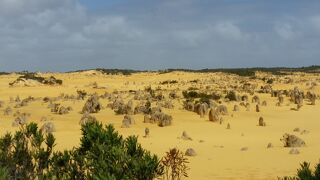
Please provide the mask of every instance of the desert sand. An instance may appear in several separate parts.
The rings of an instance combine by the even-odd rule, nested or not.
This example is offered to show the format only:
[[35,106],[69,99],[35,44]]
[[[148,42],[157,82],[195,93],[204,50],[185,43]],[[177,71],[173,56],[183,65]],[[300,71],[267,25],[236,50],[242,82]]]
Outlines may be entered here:
[[[99,100],[103,107],[101,111],[92,115],[104,124],[112,124],[124,136],[137,135],[142,146],[161,157],[171,148],[175,147],[184,152],[189,148],[193,148],[198,155],[192,157],[188,157],[190,170],[188,171],[189,179],[274,179],[287,175],[294,175],[301,161],[309,161],[314,165],[320,159],[320,102],[316,101],[316,105],[309,105],[309,101],[305,100],[299,111],[291,110],[297,106],[286,97],[281,106],[276,106],[279,98],[271,97],[271,93],[257,93],[261,86],[267,85],[263,80],[220,73],[198,73],[176,72],[159,74],[155,72],[145,73],[136,73],[129,76],[119,75],[106,75],[96,71],[84,71],[86,72],[62,73],[44,73],[40,75],[48,77],[52,75],[57,78],[63,80],[63,84],[59,86],[52,86],[37,84],[30,84],[30,86],[9,86],[9,84],[18,78],[19,74],[0,75],[0,100],[4,102],[0,110],[0,134],[17,131],[18,127],[13,127],[14,113],[18,111],[29,113],[28,122],[36,122],[40,126],[45,122],[40,120],[44,117],[55,125],[56,149],[60,150],[73,148],[78,145],[81,134],[79,121],[82,116],[80,112],[86,101],[82,100],[58,100],[64,106],[71,106],[72,110],[67,114],[61,115],[52,113],[47,103],[41,100],[45,97],[58,97],[62,92],[66,95],[77,95],[77,90],[84,90],[89,93],[97,93],[101,95],[118,91],[126,103],[135,96],[127,91],[132,90],[143,90],[150,85],[154,89],[160,88],[166,98],[171,91],[175,91],[179,97],[173,100],[174,108],[170,109],[162,108],[165,113],[173,117],[172,126],[160,127],[156,124],[144,123],[144,114],[132,115],[136,123],[128,128],[121,128],[124,115],[116,115],[114,111],[106,106],[112,102],[106,98]],[[223,123],[210,122],[207,113],[202,119],[197,113],[185,110],[183,106],[184,99],[181,92],[191,87],[197,88],[202,91],[223,93],[223,90],[232,90],[232,86],[236,85],[241,86],[242,80],[256,85],[255,95],[259,96],[261,102],[266,101],[268,106],[260,106],[260,112],[256,112],[255,103],[251,102],[253,95],[243,92],[239,92],[240,95],[248,95],[251,106],[248,112],[244,106],[239,106],[239,111],[233,111],[234,104],[240,105],[239,101],[228,101],[222,98],[220,103],[228,107],[228,114],[223,116]],[[310,91],[318,95],[320,94],[320,74],[311,74],[295,73],[287,76],[274,76],[275,80],[271,87],[276,90],[291,90],[297,87],[305,92]],[[289,154],[290,148],[286,148],[280,140],[285,133],[296,135],[305,141],[306,147],[297,148],[300,154]],[[15,104],[12,100],[18,96],[22,99],[32,96],[35,100],[20,108],[14,108]],[[265,127],[258,126],[258,117],[263,117],[266,123]],[[184,140],[180,138],[184,130],[193,140]],[[162,85],[158,83],[169,80],[175,80],[179,83]],[[4,115],[3,111],[10,106],[14,112],[9,115]],[[149,138],[144,138],[145,128],[151,129]],[[261,73],[256,73],[261,77],[273,78],[273,75]],[[191,83],[192,80],[199,80],[199,83]],[[300,128],[299,132],[294,132],[294,128]],[[273,148],[266,148],[272,142]],[[286,83],[286,78],[293,80]],[[96,81],[98,87],[93,86]],[[134,100],[134,105],[139,101]],[[226,128],[230,123],[230,129]],[[305,133],[300,133],[306,129]]]

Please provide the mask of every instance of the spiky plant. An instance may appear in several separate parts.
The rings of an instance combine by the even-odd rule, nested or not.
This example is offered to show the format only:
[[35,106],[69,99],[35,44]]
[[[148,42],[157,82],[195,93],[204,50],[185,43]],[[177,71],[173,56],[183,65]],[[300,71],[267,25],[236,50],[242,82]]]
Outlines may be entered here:
[[189,170],[188,166],[186,165],[189,163],[187,159],[188,158],[185,158],[183,153],[177,149],[175,147],[167,152],[166,151],[166,156],[163,157],[162,162],[162,163],[164,167],[164,177],[162,178],[169,180],[178,180],[182,178],[183,177],[188,177],[187,171]]

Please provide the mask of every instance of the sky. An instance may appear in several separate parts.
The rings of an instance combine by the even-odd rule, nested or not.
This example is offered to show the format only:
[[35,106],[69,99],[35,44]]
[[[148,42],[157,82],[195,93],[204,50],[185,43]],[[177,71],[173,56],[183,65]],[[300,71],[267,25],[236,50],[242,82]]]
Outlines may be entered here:
[[0,0],[0,71],[69,71],[82,69],[103,68],[113,68],[147,70],[152,70],[172,68],[185,68],[192,69],[215,68],[260,67],[272,67],[279,66],[296,67],[320,64],[320,0],[314,0],[161,0]]

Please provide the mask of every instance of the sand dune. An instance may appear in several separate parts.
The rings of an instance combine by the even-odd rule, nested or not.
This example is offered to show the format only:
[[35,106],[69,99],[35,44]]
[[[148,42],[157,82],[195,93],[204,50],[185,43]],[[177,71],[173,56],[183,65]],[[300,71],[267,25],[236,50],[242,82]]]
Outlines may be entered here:
[[[9,83],[14,81],[19,75],[15,74],[0,76],[0,100],[4,102],[0,110],[0,134],[2,135],[6,132],[14,132],[19,127],[12,127],[13,115],[4,115],[3,111],[7,107],[11,107],[14,112],[18,111],[30,113],[29,121],[37,122],[41,126],[44,122],[40,120],[44,117],[55,124],[57,143],[56,148],[60,150],[69,149],[78,145],[81,134],[79,121],[82,116],[81,111],[86,100],[58,100],[57,102],[64,106],[71,106],[73,110],[69,114],[59,115],[51,112],[47,105],[42,99],[46,97],[57,97],[62,93],[77,96],[77,90],[84,90],[89,93],[97,93],[101,95],[107,92],[111,94],[116,90],[120,92],[125,102],[133,98],[127,91],[132,90],[143,90],[150,85],[154,89],[161,88],[166,98],[169,92],[175,90],[180,98],[173,100],[174,109],[163,108],[163,111],[173,117],[172,126],[160,127],[155,124],[143,123],[143,114],[133,115],[136,123],[129,128],[121,128],[123,115],[116,115],[107,105],[111,102],[107,99],[99,99],[104,108],[99,113],[93,114],[97,119],[105,124],[111,123],[124,136],[139,135],[139,140],[143,147],[161,156],[170,148],[176,147],[183,151],[192,147],[198,155],[189,158],[190,164],[189,179],[276,179],[285,175],[293,175],[300,162],[309,160],[313,164],[317,163],[320,157],[320,103],[311,106],[306,99],[303,103],[303,107],[298,111],[290,110],[297,107],[294,103],[290,102],[288,97],[285,97],[284,102],[281,106],[275,106],[279,98],[271,97],[270,93],[255,93],[263,101],[267,101],[267,106],[260,106],[260,112],[256,112],[255,103],[251,103],[252,95],[244,92],[238,94],[248,94],[251,106],[248,112],[244,106],[239,106],[239,112],[232,111],[235,104],[239,105],[240,102],[234,101],[226,102],[222,99],[222,103],[228,107],[228,115],[223,116],[222,124],[210,122],[207,114],[202,119],[198,114],[183,109],[183,99],[181,91],[191,87],[197,88],[204,91],[222,93],[228,90],[232,90],[231,86],[240,86],[246,81],[256,85],[258,90],[266,83],[259,79],[241,78],[235,75],[229,75],[221,73],[197,73],[175,72],[162,74],[156,73],[138,73],[130,76],[116,75],[105,75],[99,72],[89,71],[91,72],[63,73],[44,73],[43,76],[53,76],[64,81],[62,86],[35,85],[28,87],[22,86],[10,87]],[[285,77],[276,77],[272,87],[276,90],[291,90],[296,86],[305,92],[310,91],[320,95],[320,86],[311,84],[320,82],[320,75],[296,73]],[[285,148],[280,140],[285,132],[299,136],[306,142],[306,146],[298,149],[300,153],[295,155],[289,154],[290,148]],[[29,96],[37,98],[26,106],[14,109],[15,103],[10,101],[10,97],[14,98],[18,96],[23,99]],[[179,138],[185,130],[193,140],[186,140]],[[265,128],[258,126],[259,117],[263,117],[266,124]],[[145,127],[150,128],[150,137],[143,139]],[[161,85],[159,82],[175,80],[179,83]],[[273,77],[270,75],[261,73],[256,77]],[[300,132],[294,132],[294,128],[299,128]],[[266,148],[270,142],[274,147]],[[199,80],[199,83],[190,83],[194,80]],[[231,129],[226,129],[229,122]],[[285,83],[289,77],[292,81]],[[301,134],[304,129],[306,133]],[[94,87],[95,83],[99,87]],[[135,100],[135,105],[139,102]]]

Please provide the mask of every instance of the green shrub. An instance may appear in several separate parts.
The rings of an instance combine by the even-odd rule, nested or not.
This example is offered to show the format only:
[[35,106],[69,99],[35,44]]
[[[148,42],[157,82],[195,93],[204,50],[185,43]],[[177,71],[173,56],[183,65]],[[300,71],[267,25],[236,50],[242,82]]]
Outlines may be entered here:
[[43,134],[34,123],[22,127],[14,135],[8,134],[0,138],[0,177],[6,177],[9,179],[147,179],[154,179],[163,174],[163,168],[158,157],[143,149],[135,136],[131,136],[125,139],[117,133],[112,125],[108,125],[103,127],[101,123],[95,122],[90,122],[82,125],[82,136],[80,146],[69,151],[62,152],[58,151],[53,152],[55,139],[53,135],[49,134],[45,136]]
[[189,87],[188,90],[191,91],[199,90],[199,88],[193,87]]
[[199,101],[196,102],[207,102],[205,103],[209,104],[209,100],[218,100],[222,97],[221,96],[215,93],[209,94],[204,93],[200,92],[199,93],[195,91],[183,91],[182,93],[184,98],[187,99],[195,99],[199,98]]
[[236,101],[237,99],[236,93],[233,91],[229,91],[225,97],[226,98],[227,98],[231,101]]
[[19,131],[16,132],[14,136],[8,133],[0,138],[0,168],[7,170],[9,179],[34,179],[44,174],[49,168],[50,157],[51,157],[55,141],[54,136],[50,133],[45,136],[38,128],[36,124],[32,123],[26,126],[22,126]]
[[8,172],[6,168],[0,168],[0,179],[3,180],[9,179],[9,177]]
[[296,176],[292,177],[289,177],[287,176],[281,179],[285,180],[319,180],[320,178],[320,162],[315,166],[315,170],[310,169],[310,163],[306,162],[304,162],[300,164],[300,168],[296,170],[298,171],[297,172]]
[[111,75],[117,75],[121,74],[127,76],[132,75],[134,73],[143,72],[141,71],[126,69],[107,69],[99,68],[97,69],[96,70],[104,74]]
[[161,85],[174,84],[178,83],[178,81],[176,80],[168,80],[166,81],[160,82]]
[[192,98],[190,99],[198,98],[198,93],[195,91],[183,91],[182,93],[184,98],[188,99]]
[[299,165],[301,165],[300,169],[297,170],[297,175],[299,179],[304,180],[312,180],[313,178],[313,174],[311,169],[310,168],[310,163],[304,162],[301,164]]
[[269,84],[273,84],[274,80],[272,79],[268,79],[266,82]]
[[200,103],[205,103],[209,105],[210,103],[210,99],[208,98],[203,97],[201,98],[197,101],[195,101],[195,104]]
[[200,81],[197,79],[195,80],[188,81],[191,83],[198,83]]

